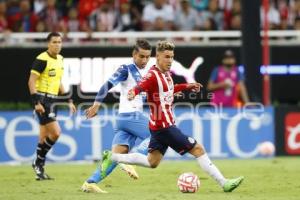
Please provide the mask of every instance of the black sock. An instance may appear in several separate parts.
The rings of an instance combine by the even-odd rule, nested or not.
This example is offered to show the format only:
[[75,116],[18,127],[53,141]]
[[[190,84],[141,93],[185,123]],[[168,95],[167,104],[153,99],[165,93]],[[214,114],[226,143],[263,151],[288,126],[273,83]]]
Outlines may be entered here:
[[53,141],[48,137],[46,137],[46,138],[43,145],[44,145],[44,155],[45,157],[48,152],[52,147],[55,143],[55,141]]
[[45,157],[41,155],[43,155],[43,144],[39,143],[38,144],[36,150],[36,155],[37,153],[35,163],[36,164],[38,165],[44,162],[45,161]]
[[37,147],[37,155],[36,164],[40,164],[44,165],[46,157],[46,155],[48,152],[52,147],[55,143],[55,141],[52,141],[49,137],[45,137],[47,138],[45,139],[43,144],[41,144],[39,143]]

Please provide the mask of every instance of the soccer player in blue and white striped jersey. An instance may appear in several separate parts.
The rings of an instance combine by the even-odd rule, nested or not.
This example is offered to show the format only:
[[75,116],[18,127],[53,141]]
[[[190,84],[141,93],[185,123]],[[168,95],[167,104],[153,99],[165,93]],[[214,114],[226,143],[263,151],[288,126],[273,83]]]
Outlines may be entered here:
[[[117,153],[128,153],[132,148],[138,138],[144,140],[137,148],[137,151],[144,154],[147,154],[150,133],[148,127],[149,119],[143,113],[144,96],[142,94],[136,97],[134,101],[129,101],[127,98],[128,91],[136,85],[148,71],[146,67],[151,55],[151,46],[148,41],[141,39],[136,41],[132,54],[133,59],[131,63],[122,65],[118,69],[100,89],[96,97],[93,105],[87,109],[85,114],[88,119],[94,117],[97,113],[101,105],[109,90],[120,83],[121,87],[119,111],[116,122],[116,129],[112,144],[112,152]],[[105,191],[100,189],[97,184],[100,182],[112,172],[117,165],[117,163],[113,163],[105,172],[100,169],[97,169],[92,176],[87,179],[81,187],[82,191],[87,192],[105,193]],[[132,166],[124,165],[121,168],[128,173],[132,177],[136,179],[138,175]]]

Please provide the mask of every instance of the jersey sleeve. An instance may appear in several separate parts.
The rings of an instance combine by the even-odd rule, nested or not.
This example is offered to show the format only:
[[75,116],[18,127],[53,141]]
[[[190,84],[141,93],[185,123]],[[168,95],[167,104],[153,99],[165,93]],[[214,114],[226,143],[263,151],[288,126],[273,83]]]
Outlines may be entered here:
[[245,81],[245,76],[243,70],[242,71],[239,67],[238,69],[238,82],[241,81]]
[[182,84],[176,84],[174,87],[174,93],[176,93],[187,89],[188,84],[184,84],[186,83]]
[[109,90],[115,86],[110,82],[108,80],[100,89],[96,96],[95,101],[100,102],[100,103],[103,102],[104,98],[106,97]]
[[217,67],[215,67],[212,72],[209,79],[210,81],[215,82],[217,81],[217,72],[218,74],[217,69],[218,71]]
[[109,79],[108,81],[114,86],[118,84],[120,82],[127,80],[128,74],[128,68],[124,65],[123,65],[119,67]]
[[43,72],[46,67],[47,63],[47,61],[38,59],[36,59],[33,63],[31,68],[31,72],[36,74],[39,75]]
[[153,91],[154,90],[156,85],[157,85],[155,76],[150,70],[142,79],[137,85],[134,89],[135,94],[138,94],[143,91],[148,93]]

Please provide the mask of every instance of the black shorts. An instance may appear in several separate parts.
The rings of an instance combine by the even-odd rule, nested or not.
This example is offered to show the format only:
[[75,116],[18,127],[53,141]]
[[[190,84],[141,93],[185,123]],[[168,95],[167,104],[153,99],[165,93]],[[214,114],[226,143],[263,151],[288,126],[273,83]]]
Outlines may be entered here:
[[150,142],[148,148],[148,152],[151,152],[155,150],[158,150],[164,155],[168,147],[170,147],[174,150],[181,155],[183,155],[191,150],[196,144],[196,140],[183,134],[180,129],[179,130],[176,126],[172,126],[167,128],[158,130],[159,131],[151,131],[150,129],[151,135],[151,137]]
[[36,113],[37,116],[39,120],[39,124],[42,125],[44,125],[54,121],[56,121],[57,110],[57,106],[55,106],[57,99],[48,97],[46,96],[41,96],[40,99],[40,101],[43,106],[45,110],[46,111],[42,114]]

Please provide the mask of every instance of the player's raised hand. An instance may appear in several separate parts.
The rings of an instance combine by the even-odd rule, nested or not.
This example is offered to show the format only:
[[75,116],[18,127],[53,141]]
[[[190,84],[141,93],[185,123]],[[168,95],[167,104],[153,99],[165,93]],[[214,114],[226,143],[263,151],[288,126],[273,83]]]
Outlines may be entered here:
[[89,119],[95,116],[96,116],[100,106],[100,103],[96,103],[96,101],[94,104],[85,110],[85,115],[87,119]]
[[42,104],[40,103],[39,103],[35,105],[35,112],[41,114],[42,114],[46,111],[45,110]]
[[199,83],[189,83],[188,85],[188,89],[194,92],[199,92],[201,88],[202,86],[203,88],[203,85]]
[[132,88],[130,91],[129,89],[127,96],[128,100],[133,100],[135,97],[136,96],[134,91]]

